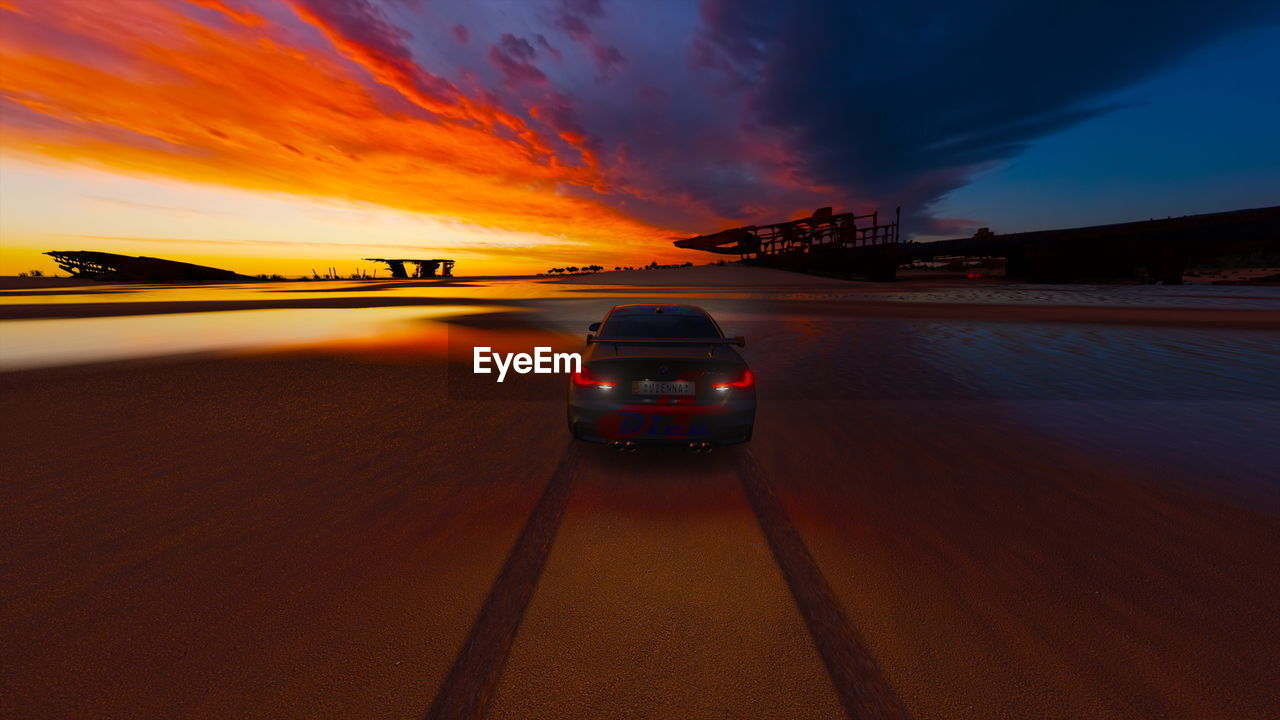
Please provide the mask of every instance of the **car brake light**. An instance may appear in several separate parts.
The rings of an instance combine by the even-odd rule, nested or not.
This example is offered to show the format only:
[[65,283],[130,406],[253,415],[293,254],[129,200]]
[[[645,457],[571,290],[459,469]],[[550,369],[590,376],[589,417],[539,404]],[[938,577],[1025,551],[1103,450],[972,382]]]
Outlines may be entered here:
[[739,380],[727,383],[717,383],[712,386],[717,390],[726,391],[732,388],[746,388],[751,387],[754,383],[754,378],[750,369],[744,369],[743,374]]
[[585,367],[572,373],[572,382],[577,386],[586,387],[595,386],[602,389],[611,389],[616,386],[614,382],[602,381],[598,380],[593,376],[588,368]]

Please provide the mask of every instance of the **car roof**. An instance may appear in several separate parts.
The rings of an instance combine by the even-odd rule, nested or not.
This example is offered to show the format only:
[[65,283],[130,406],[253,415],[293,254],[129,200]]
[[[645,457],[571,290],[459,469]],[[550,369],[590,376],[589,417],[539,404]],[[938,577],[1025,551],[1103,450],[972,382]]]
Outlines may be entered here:
[[709,316],[708,312],[697,306],[676,304],[628,304],[614,306],[609,314],[633,315],[655,313],[663,313]]

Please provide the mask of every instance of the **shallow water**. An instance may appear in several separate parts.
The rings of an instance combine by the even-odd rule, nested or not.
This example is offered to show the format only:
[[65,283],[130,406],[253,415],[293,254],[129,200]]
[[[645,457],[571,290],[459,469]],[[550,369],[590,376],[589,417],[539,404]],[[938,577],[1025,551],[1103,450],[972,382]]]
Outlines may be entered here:
[[[540,322],[578,332],[614,304],[666,297],[698,302],[724,321],[806,323],[804,301],[849,301],[851,310],[863,301],[918,304],[1175,308],[1257,310],[1280,309],[1280,289],[1242,286],[1120,286],[964,285],[807,284],[803,275],[793,285],[697,287],[638,287],[561,283],[538,279],[457,279],[434,281],[325,281],[173,286],[112,284],[0,291],[0,309],[17,313],[50,305],[74,315],[79,307],[98,317],[0,320],[0,369],[217,350],[268,348],[311,341],[377,337],[412,319],[438,320],[479,311],[481,302],[492,312],[517,307],[540,309]],[[988,367],[988,358],[1011,354],[1037,358],[1035,376],[1008,378],[1002,388],[1021,388],[1064,398],[1093,394],[1114,372],[1133,372],[1172,353],[1181,359],[1163,373],[1181,373],[1180,388],[1197,387],[1243,363],[1250,367],[1276,348],[1266,340],[1220,342],[1221,330],[1162,333],[1135,329],[1140,335],[1124,340],[1129,332],[1060,324],[1017,328],[939,323],[913,328],[894,342],[910,342],[950,363],[949,371]],[[1206,393],[1233,391],[1239,382],[1228,375],[1212,381]],[[289,307],[289,303],[332,300],[356,306],[339,308]],[[1077,366],[1064,367],[1053,359],[1073,355]],[[165,303],[165,314],[149,314],[154,303]],[[787,312],[787,302],[796,301],[795,316]],[[218,303],[236,303],[221,310]]]
[[1205,286],[1116,285],[1112,286],[1063,285],[1007,285],[1001,284],[970,287],[949,287],[909,292],[886,291],[858,297],[883,301],[969,304],[1081,306],[1086,307],[1106,306],[1111,307],[1232,309],[1280,310],[1280,292],[1271,287],[1231,286]]
[[102,284],[62,287],[0,290],[0,306],[39,304],[253,301],[264,302],[338,297],[472,299],[508,299],[656,296],[791,300],[861,300],[886,302],[1027,305],[1147,307],[1280,310],[1280,289],[1266,286],[1048,285],[982,283],[969,286],[952,283],[926,284],[849,283],[816,285],[799,275],[794,285],[642,286],[558,282],[544,278],[422,280],[402,281],[361,280],[268,282],[219,285]]
[[[555,331],[571,341],[615,304],[661,300],[694,301],[711,311],[727,334],[748,336],[745,358],[757,369],[761,403],[829,403],[856,413],[877,403],[908,404],[924,415],[945,404],[984,404],[1085,453],[1118,453],[1199,481],[1196,489],[1228,502],[1280,513],[1280,462],[1273,438],[1280,437],[1280,331],[1092,324],[1083,309],[1080,322],[1019,322],[1012,310],[1007,323],[865,315],[856,310],[862,302],[990,306],[1121,307],[1155,309],[1200,309],[1254,311],[1280,309],[1280,288],[1232,286],[1106,286],[809,284],[801,276],[793,286],[641,287],[559,283],[528,279],[390,283],[352,281],[196,286],[112,285],[0,292],[0,310],[23,311],[23,307],[92,305],[99,317],[0,320],[0,370],[203,352],[240,352],[357,340],[367,348],[413,345],[441,350],[451,329],[485,318],[484,343],[529,342],[528,331]],[[283,302],[337,299],[365,307],[279,307]],[[147,303],[190,303],[191,312],[147,313]],[[818,300],[826,310],[816,316],[807,307]],[[234,309],[217,310],[222,301],[235,301]],[[847,300],[848,314],[830,311]]]
[[1280,333],[1183,328],[1073,325],[1049,327],[1035,325],[939,323],[922,328],[921,338],[932,347],[927,360],[980,396],[998,399],[1005,410],[1016,414],[1025,425],[1073,444],[1081,452],[1125,454],[1155,468],[1201,479],[1201,489],[1243,506],[1280,514],[1280,370]]
[[433,321],[480,310],[471,306],[448,305],[427,307],[311,308],[262,309],[38,320],[15,320],[0,322],[0,371],[193,353],[242,351],[263,348],[286,348],[326,341],[383,338],[411,327],[418,333],[443,332],[443,326]]

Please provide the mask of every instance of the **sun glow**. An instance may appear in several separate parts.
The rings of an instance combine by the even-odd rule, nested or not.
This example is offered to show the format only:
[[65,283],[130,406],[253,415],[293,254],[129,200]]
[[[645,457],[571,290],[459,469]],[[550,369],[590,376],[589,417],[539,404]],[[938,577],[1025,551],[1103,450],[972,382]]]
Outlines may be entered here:
[[[643,224],[591,198],[604,184],[591,155],[555,133],[540,132],[521,119],[445,85],[428,92],[422,78],[337,36],[317,18],[299,9],[287,25],[213,1],[100,3],[48,0],[0,5],[0,44],[4,171],[8,191],[36,175],[64,177],[68,185],[36,182],[27,192],[31,202],[8,201],[2,272],[12,272],[39,258],[34,249],[99,249],[176,257],[188,261],[247,261],[232,268],[244,272],[302,272],[312,259],[353,258],[400,247],[452,253],[474,261],[465,272],[535,271],[569,260],[615,264],[681,257],[665,241],[672,231]],[[53,170],[32,168],[32,161],[106,170],[114,179]],[[136,178],[164,178],[168,190],[158,193],[139,192]],[[301,209],[293,223],[260,222],[288,206]],[[71,204],[78,219],[34,214]],[[213,201],[218,217],[181,216]],[[184,195],[186,204],[156,203],[155,195]],[[95,195],[70,194],[86,183],[106,188]],[[288,268],[268,261],[271,257],[289,259]]]

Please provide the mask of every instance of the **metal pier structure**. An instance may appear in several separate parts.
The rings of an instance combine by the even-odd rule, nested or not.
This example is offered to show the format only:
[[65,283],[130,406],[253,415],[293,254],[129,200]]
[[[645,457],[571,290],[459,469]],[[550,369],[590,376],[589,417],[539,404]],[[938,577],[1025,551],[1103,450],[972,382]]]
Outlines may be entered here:
[[[393,278],[409,279],[413,278],[451,277],[456,262],[451,259],[400,259],[364,258],[364,260],[375,262],[382,262],[388,264]],[[406,264],[415,266],[411,275],[407,270]]]
[[738,256],[744,263],[845,277],[862,276],[875,281],[895,281],[898,266],[918,261],[991,259],[1003,261],[1007,278],[1037,283],[1060,283],[1125,280],[1179,284],[1190,263],[1209,263],[1224,256],[1258,254],[1265,257],[1280,254],[1280,206],[1113,224],[995,235],[984,227],[971,237],[929,242],[902,242],[900,234],[900,208],[890,221],[882,222],[878,214],[832,214],[830,208],[821,208],[810,217],[771,225],[741,227],[673,242],[678,247]]
[[853,213],[832,214],[832,207],[818,209],[809,217],[776,224],[742,227],[675,241],[677,247],[738,256],[744,263],[799,271],[864,276],[873,281],[891,281],[895,279],[898,265],[906,259],[900,234],[900,207],[889,221],[882,222],[878,212],[860,215]]
[[1280,253],[1280,206],[1105,225],[995,235],[985,228],[969,238],[910,244],[906,247],[908,257],[925,261],[941,258],[1004,258],[1006,278],[1042,283],[1065,283],[1095,280],[1119,280],[1130,279],[1180,285],[1188,263],[1207,263],[1224,256],[1251,253]]
[[96,251],[52,251],[43,253],[53,258],[61,269],[75,276],[99,281],[170,282],[232,282],[248,281],[256,279],[232,271],[187,263],[144,256],[137,257]]

